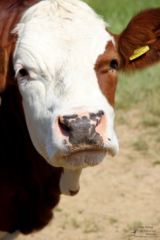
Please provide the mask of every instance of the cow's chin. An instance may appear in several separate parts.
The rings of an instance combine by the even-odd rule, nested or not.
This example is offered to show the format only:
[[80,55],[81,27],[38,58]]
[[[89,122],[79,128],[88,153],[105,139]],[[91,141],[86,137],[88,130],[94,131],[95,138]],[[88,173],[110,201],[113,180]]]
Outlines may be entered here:
[[85,151],[80,151],[73,153],[70,154],[66,156],[62,157],[62,158],[67,164],[68,165],[72,167],[70,168],[76,168],[74,169],[80,168],[84,168],[88,166],[95,166],[102,162],[102,161],[105,157],[107,153],[107,151],[103,150],[99,151],[97,150],[93,150],[91,151],[87,150]]

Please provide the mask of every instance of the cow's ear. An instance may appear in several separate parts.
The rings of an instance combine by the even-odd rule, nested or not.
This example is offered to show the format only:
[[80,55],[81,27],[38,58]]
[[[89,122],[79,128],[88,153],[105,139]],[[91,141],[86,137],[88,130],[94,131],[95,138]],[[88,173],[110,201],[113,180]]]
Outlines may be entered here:
[[6,84],[6,79],[8,67],[8,57],[7,50],[4,48],[0,47],[0,92],[4,91]]
[[138,68],[143,68],[155,63],[160,60],[160,8],[156,8],[154,9],[149,9],[141,12],[131,19],[128,25],[122,33],[118,36],[116,36],[116,42],[117,48],[121,58],[121,64],[120,69],[125,71],[130,70],[134,70]]

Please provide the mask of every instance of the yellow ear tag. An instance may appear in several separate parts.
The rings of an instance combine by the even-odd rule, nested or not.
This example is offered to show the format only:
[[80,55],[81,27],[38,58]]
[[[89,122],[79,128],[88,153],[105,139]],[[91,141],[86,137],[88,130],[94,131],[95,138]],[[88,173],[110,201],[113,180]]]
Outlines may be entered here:
[[142,47],[135,50],[134,53],[130,58],[130,60],[133,60],[137,58],[145,53],[150,49],[148,45],[143,47]]

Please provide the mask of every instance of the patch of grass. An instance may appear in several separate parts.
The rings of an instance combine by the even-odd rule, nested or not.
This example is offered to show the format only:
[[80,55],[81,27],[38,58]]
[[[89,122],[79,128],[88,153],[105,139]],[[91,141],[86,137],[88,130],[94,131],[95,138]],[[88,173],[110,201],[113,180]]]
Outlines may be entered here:
[[82,224],[75,219],[74,217],[71,221],[73,227],[75,228],[79,228],[81,225]]
[[[155,120],[152,116],[160,116],[160,107],[159,109],[160,101],[159,91],[160,87],[160,75],[159,68],[160,64],[159,63],[156,65],[148,68],[142,71],[138,71],[129,75],[125,75],[121,73],[119,73],[119,80],[116,94],[116,98],[115,105],[116,109],[121,109],[128,110],[132,108],[141,108],[141,115],[142,119],[147,119],[148,114],[150,114],[150,117],[151,121],[146,121],[146,124],[151,124],[153,120],[154,119],[155,125],[159,121],[155,121],[156,119]],[[150,80],[153,79],[153,81]]]
[[65,230],[68,224],[68,221],[66,220],[62,223],[61,227],[64,231]]
[[[159,106],[160,100],[160,95],[158,93],[157,89],[155,89],[155,93],[154,91],[151,95],[150,101],[147,101],[147,105],[145,110],[149,112],[155,116],[156,116],[160,117],[160,110]],[[154,81],[158,81],[160,78],[158,80],[155,76]],[[157,84],[157,87],[160,87],[160,82],[158,86]],[[158,74],[157,76],[159,76]],[[159,64],[158,65],[159,67]]]
[[[144,232],[145,229],[142,227],[144,226],[142,222],[140,221],[136,221],[132,224],[127,224],[127,226],[124,230],[123,228],[123,234],[122,238],[124,239],[128,239],[128,235],[129,237],[131,233],[131,232],[136,231],[141,231],[141,233]],[[129,239],[130,240],[130,237]]]
[[134,176],[136,179],[142,179],[145,175],[146,174],[141,174],[135,173]]
[[156,140],[156,142],[160,143],[160,135],[159,135]]
[[88,233],[101,231],[100,230],[100,229],[98,225],[96,225],[98,224],[93,221],[87,221],[85,226],[84,233]]
[[154,161],[153,164],[153,166],[158,165],[160,164],[160,161]]
[[120,116],[116,118],[116,120],[117,124],[118,124],[122,125],[127,124],[127,119],[124,117],[120,115]]
[[80,214],[82,214],[84,211],[84,209],[79,209],[78,212]]
[[142,121],[142,124],[146,127],[157,127],[160,123],[160,121],[157,120],[152,117],[153,118],[148,118],[150,117],[146,118],[148,117],[144,118]]
[[140,151],[144,153],[149,149],[149,147],[146,141],[142,139],[139,138],[138,140],[133,143],[133,146],[135,150]]
[[69,217],[69,213],[64,213],[64,215],[67,219]]
[[134,177],[138,179],[139,177],[139,175],[138,174],[134,174]]
[[64,220],[60,226],[64,231],[69,223],[70,223],[69,218],[69,214],[67,213],[63,213],[62,215],[64,218]]
[[140,227],[144,226],[141,221],[135,221],[134,223],[130,225],[131,224],[127,224],[127,229],[124,229],[124,231],[136,230]]
[[144,1],[134,0],[135,1],[121,0],[108,1],[100,0],[89,0],[89,4],[99,15],[103,16],[105,21],[109,23],[111,27],[109,29],[111,32],[119,34],[127,25],[130,20],[136,13],[142,11],[140,10],[146,9],[150,7],[159,7],[159,0],[155,0],[149,1],[151,0],[145,0],[145,4],[144,5]]
[[118,194],[122,197],[125,197],[125,194],[123,193]]
[[114,224],[115,223],[119,221],[115,218],[113,217],[112,217],[109,219],[110,223],[110,224]]
[[159,224],[160,222],[160,218],[158,218],[155,223],[154,221],[152,224],[154,226]]
[[128,153],[127,157],[130,162],[134,162],[135,161],[135,157],[133,155],[129,155]]
[[55,207],[55,211],[60,212],[62,212],[62,208],[57,207],[56,209]]
[[[144,226],[141,221],[135,221],[133,225],[134,227],[134,229],[138,230],[139,227],[143,227]],[[143,229],[142,228],[142,230],[143,230]]]

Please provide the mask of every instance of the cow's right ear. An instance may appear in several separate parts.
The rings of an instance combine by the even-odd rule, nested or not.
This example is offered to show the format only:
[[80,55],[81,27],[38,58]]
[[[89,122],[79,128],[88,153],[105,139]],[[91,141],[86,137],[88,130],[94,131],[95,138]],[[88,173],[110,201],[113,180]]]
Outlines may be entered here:
[[149,9],[141,12],[131,19],[128,25],[120,35],[114,35],[115,40],[117,49],[121,59],[121,64],[120,69],[126,71],[144,68],[153,64],[160,61],[160,8],[152,8],[154,9]]
[[7,50],[4,48],[0,47],[0,94],[3,90],[4,91],[6,85],[6,81],[8,66],[8,57]]

